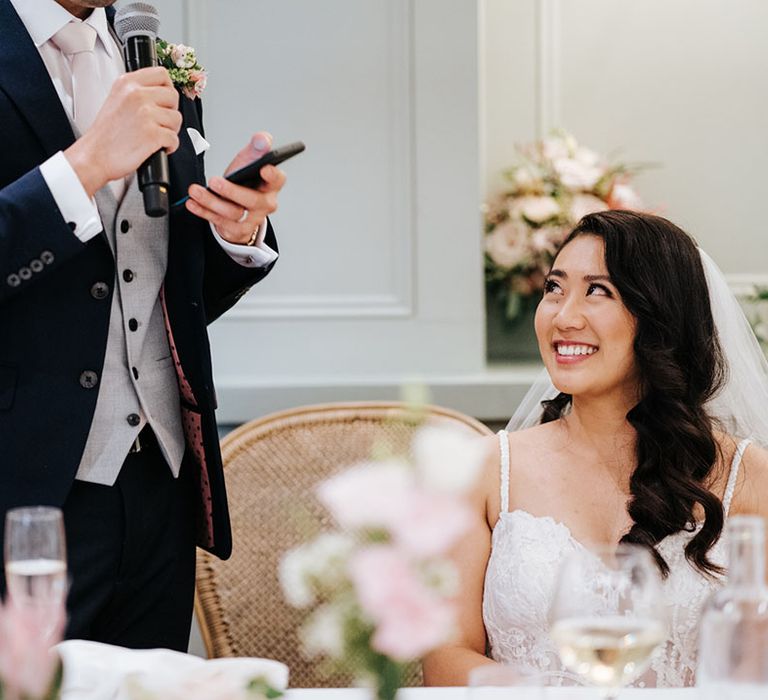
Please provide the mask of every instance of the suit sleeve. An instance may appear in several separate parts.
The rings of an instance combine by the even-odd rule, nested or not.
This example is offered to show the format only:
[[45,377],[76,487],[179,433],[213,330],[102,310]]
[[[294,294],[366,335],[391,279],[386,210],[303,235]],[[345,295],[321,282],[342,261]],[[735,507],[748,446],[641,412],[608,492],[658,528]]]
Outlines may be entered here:
[[85,249],[85,245],[76,237],[62,215],[39,169],[35,168],[20,178],[0,190],[0,304],[24,293],[53,270]]

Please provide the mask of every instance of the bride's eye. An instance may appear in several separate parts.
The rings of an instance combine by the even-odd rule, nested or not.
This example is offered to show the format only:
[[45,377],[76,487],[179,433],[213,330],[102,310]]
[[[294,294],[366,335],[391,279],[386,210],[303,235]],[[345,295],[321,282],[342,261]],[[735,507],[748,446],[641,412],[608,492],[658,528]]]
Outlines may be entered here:
[[594,283],[589,285],[587,292],[587,295],[598,296],[602,296],[613,297],[613,293],[604,285]]
[[547,278],[544,283],[544,294],[552,293],[561,294],[562,290],[559,284],[552,278]]

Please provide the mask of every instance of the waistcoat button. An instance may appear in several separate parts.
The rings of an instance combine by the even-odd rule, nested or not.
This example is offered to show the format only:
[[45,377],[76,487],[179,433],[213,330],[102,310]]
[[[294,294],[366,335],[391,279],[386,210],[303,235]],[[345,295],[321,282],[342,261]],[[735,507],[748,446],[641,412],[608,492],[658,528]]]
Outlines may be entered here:
[[93,298],[99,300],[105,299],[109,294],[109,287],[106,283],[102,282],[96,282],[91,288],[90,293]]
[[126,233],[130,230],[131,226],[130,222],[128,221],[129,220],[123,219],[120,224],[120,230],[122,233]]
[[98,376],[96,372],[90,370],[86,370],[81,373],[79,380],[81,386],[86,389],[90,389],[95,388],[98,383]]
[[132,270],[128,269],[127,269],[125,270],[124,270],[122,275],[125,282],[130,283],[134,278],[134,274]]
[[135,427],[139,425],[141,420],[139,414],[132,413],[127,416],[126,420],[130,426]]

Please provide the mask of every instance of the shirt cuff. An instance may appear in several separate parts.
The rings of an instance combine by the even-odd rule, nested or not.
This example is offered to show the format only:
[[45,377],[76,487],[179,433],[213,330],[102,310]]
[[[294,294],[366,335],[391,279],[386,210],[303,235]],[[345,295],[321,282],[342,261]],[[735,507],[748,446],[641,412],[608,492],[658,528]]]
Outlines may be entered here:
[[268,265],[278,258],[278,254],[263,242],[268,228],[267,220],[265,219],[259,229],[255,244],[251,246],[231,243],[222,238],[212,225],[211,230],[216,240],[225,252],[236,262],[242,266],[251,268],[264,267]]
[[59,151],[40,166],[41,173],[64,220],[68,223],[74,234],[83,244],[104,230],[94,198],[89,199],[77,175],[63,152]]

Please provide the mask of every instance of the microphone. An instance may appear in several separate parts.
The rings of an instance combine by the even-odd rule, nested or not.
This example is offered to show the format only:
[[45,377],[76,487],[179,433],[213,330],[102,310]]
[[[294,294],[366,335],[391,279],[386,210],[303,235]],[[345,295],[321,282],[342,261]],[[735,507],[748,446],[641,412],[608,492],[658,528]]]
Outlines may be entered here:
[[[158,11],[153,5],[142,2],[136,2],[120,6],[116,11],[114,25],[118,38],[124,46],[124,55],[127,71],[132,72],[140,69],[157,65],[156,39],[160,23]],[[168,194],[170,178],[167,154],[163,150],[159,150],[144,161],[137,170],[138,186],[143,195],[144,206],[146,214],[151,217],[165,216],[169,210]]]

